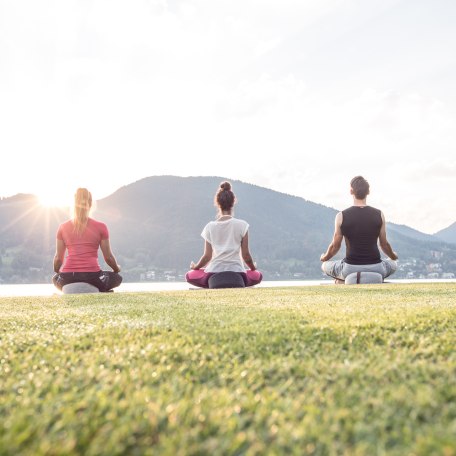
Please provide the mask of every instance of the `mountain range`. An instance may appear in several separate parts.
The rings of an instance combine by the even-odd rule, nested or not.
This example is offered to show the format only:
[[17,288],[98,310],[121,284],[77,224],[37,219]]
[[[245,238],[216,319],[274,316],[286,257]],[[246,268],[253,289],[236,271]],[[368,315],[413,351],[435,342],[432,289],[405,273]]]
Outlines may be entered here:
[[444,229],[441,230],[435,234],[435,237],[445,242],[451,243],[455,243],[456,245],[456,222]]
[[[112,194],[96,202],[92,216],[106,223],[109,227],[112,247],[121,267],[125,281],[181,279],[191,260],[197,261],[203,250],[203,241],[200,234],[204,225],[215,217],[214,195],[221,181],[227,179],[220,177],[193,177],[156,176],[146,178],[120,188]],[[249,243],[255,260],[267,279],[309,279],[322,278],[319,257],[332,238],[336,210],[301,198],[239,181],[231,180],[236,197],[235,216],[249,222]],[[13,197],[0,199],[0,281],[25,283],[49,281],[52,275],[52,261],[58,224],[69,218],[69,209],[42,207],[34,195],[19,194]],[[396,277],[416,277],[431,274],[456,274],[456,224],[434,235],[422,233],[407,226],[388,223],[388,238],[399,255],[401,268]]]

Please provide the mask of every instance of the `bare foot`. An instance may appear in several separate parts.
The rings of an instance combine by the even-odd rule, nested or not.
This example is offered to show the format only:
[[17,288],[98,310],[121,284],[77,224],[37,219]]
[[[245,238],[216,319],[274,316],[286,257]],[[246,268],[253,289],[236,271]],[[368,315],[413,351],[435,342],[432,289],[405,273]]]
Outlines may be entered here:
[[338,285],[344,285],[345,283],[345,281],[340,279],[335,279],[335,284]]

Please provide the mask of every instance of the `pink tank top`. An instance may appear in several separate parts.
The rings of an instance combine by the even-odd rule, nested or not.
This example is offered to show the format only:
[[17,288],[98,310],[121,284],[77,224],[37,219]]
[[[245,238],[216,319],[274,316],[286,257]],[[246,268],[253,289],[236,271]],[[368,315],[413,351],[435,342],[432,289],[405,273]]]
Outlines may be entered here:
[[56,237],[64,242],[67,249],[67,254],[60,272],[96,272],[101,270],[98,260],[98,250],[101,240],[109,238],[109,233],[107,227],[104,223],[89,218],[85,231],[81,234],[75,233],[74,228],[73,221],[69,220],[61,224],[58,229]]

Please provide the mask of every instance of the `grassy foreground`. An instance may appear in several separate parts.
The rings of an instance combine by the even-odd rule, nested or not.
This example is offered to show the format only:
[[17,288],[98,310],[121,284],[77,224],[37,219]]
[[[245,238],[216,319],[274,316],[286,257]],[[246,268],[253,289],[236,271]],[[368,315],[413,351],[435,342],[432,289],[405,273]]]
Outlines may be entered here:
[[317,287],[89,295],[0,299],[0,455],[99,455],[186,454],[407,455],[456,455],[456,285],[441,284],[411,285],[384,284],[379,286],[325,286]]

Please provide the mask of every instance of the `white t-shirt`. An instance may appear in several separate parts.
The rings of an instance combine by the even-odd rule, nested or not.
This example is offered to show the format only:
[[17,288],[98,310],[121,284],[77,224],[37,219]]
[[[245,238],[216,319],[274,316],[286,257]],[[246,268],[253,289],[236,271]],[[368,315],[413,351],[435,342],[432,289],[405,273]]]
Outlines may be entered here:
[[232,218],[224,221],[211,221],[205,226],[201,234],[202,237],[211,244],[213,251],[212,259],[205,269],[205,272],[221,272],[225,271],[240,272],[245,272],[245,267],[241,255],[241,241],[248,231],[249,225],[246,221],[240,219]]

